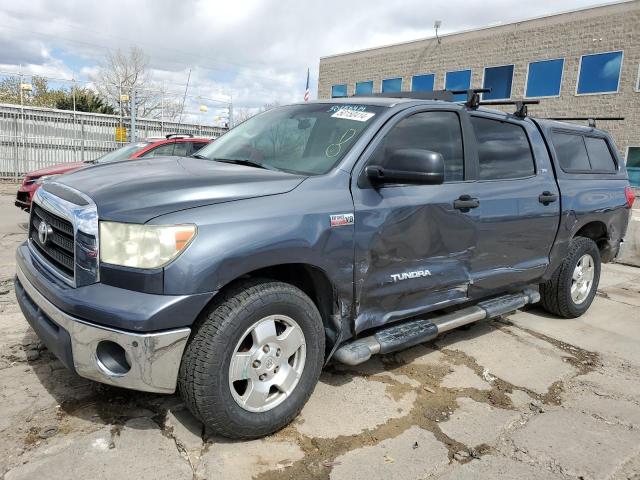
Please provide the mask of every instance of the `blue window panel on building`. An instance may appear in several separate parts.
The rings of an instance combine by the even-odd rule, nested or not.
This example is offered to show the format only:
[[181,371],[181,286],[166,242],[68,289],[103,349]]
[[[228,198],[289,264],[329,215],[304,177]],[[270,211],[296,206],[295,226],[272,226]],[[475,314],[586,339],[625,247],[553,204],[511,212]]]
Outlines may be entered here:
[[491,92],[483,94],[483,100],[496,100],[509,99],[511,95],[514,65],[505,65],[505,66],[487,67],[485,68],[484,73],[483,88],[490,88]]
[[362,95],[371,94],[373,91],[373,81],[365,81],[363,82],[357,82],[355,88],[355,94],[358,95]]
[[340,84],[338,85],[333,85],[332,88],[332,98],[336,98],[345,97],[347,96],[347,85],[345,84]]
[[528,70],[526,91],[525,95],[530,98],[537,97],[552,97],[560,95],[563,70],[564,64],[564,59],[554,59],[529,63]]
[[390,79],[386,79],[382,81],[382,93],[391,93],[400,92],[402,87],[402,78],[394,78]]
[[[465,90],[470,88],[471,82],[471,70],[462,70],[460,71],[454,71],[446,73],[445,82],[445,90]],[[454,96],[454,101],[466,101],[467,97],[466,94],[458,94]]]
[[435,74],[424,74],[422,75],[416,75],[412,77],[412,86],[411,90],[414,92],[429,92],[434,90],[434,86]]
[[577,94],[604,93],[617,92],[619,84],[623,53],[620,51],[582,56],[581,60],[578,84],[577,89]]

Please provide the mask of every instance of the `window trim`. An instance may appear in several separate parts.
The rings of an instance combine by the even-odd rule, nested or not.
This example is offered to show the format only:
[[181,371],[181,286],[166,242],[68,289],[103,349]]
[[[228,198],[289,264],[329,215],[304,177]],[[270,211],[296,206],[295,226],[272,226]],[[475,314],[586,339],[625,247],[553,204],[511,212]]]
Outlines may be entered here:
[[[347,98],[348,96],[349,84],[347,83],[339,83],[341,84],[337,84],[331,85],[331,98]],[[333,96],[333,88],[338,86],[344,86],[345,88],[345,96],[338,96],[340,97]]]
[[552,134],[556,132],[558,133],[577,136],[581,137],[590,167],[592,166],[591,161],[585,139],[586,137],[600,139],[604,140],[607,147],[613,160],[615,168],[614,170],[596,170],[592,169],[586,170],[582,170],[572,169],[568,170],[563,167],[557,155],[557,151],[552,138],[550,143],[553,147],[554,155],[561,170],[567,174],[579,174],[614,175],[618,174],[620,170],[620,166],[611,145],[606,137],[597,135],[590,135],[572,130],[568,129],[554,128],[552,130]]
[[431,73],[417,73],[411,76],[410,80],[409,91],[413,93],[413,81],[414,77],[425,76],[433,75],[433,87],[432,91],[435,91],[436,85],[436,74],[437,73],[433,72]]
[[[611,51],[599,52],[594,53],[584,54],[580,56],[577,73],[575,91],[574,96],[584,96],[601,95],[616,94],[620,93],[620,88],[622,73],[624,58],[624,50],[615,50]],[[581,69],[583,58],[587,56],[592,56],[608,54],[610,53],[622,53],[619,72],[617,86],[615,91],[603,92],[582,93],[578,93],[578,89],[580,81],[581,75]]]
[[356,81],[354,87],[354,95],[358,94],[357,93],[357,90],[358,84],[369,83],[371,84],[371,93],[369,94],[373,94],[374,92],[375,82],[372,80],[366,80],[362,81]]
[[[513,95],[513,90],[515,75],[515,64],[511,64],[499,65],[487,66],[483,67],[483,73],[482,77],[481,88],[485,88],[484,85],[485,77],[487,68],[493,68],[506,67],[511,66],[512,68],[511,80],[510,93],[509,97],[500,98],[496,98],[486,99],[486,101],[497,101],[510,100]],[[485,101],[484,95],[486,94],[482,93],[482,100]]]
[[[356,178],[356,184],[359,189],[374,189],[408,187],[436,187],[447,184],[451,184],[472,183],[478,181],[474,178],[466,178],[467,174],[468,158],[472,158],[469,148],[469,140],[465,124],[465,120],[470,118],[467,114],[454,106],[441,108],[434,108],[430,106],[421,105],[407,110],[400,115],[393,116],[387,124],[375,133],[376,135],[362,152],[352,171],[352,178]],[[414,115],[422,113],[435,113],[438,112],[450,112],[457,115],[460,126],[460,131],[462,143],[463,161],[463,180],[444,182],[442,184],[432,185],[394,184],[385,184],[374,187],[366,177],[365,171],[374,153],[386,136],[402,121]]]
[[[502,123],[506,123],[515,125],[522,129],[525,134],[529,147],[531,153],[531,157],[533,161],[534,170],[533,174],[521,177],[490,179],[484,179],[480,178],[480,161],[478,149],[478,145],[475,129],[473,132],[476,154],[476,159],[477,173],[476,171],[477,182],[515,181],[529,179],[536,177],[539,173],[538,164],[531,140],[527,131],[527,128],[520,122],[512,119],[496,118],[489,115],[485,115],[481,113],[471,113],[469,116],[470,122],[473,117],[481,118]],[[471,126],[473,128],[472,123]]]
[[[400,80],[400,88],[399,92],[402,92],[403,82],[404,84],[404,79],[401,75],[397,77],[393,77],[382,79],[381,78],[380,85],[380,93],[384,93],[383,88],[383,84],[385,81],[392,80]],[[399,93],[397,92],[388,92],[391,93]]]
[[[562,90],[563,86],[566,67],[566,57],[559,57],[557,58],[550,58],[530,61],[527,64],[523,94],[523,99],[536,99],[555,98],[559,98],[562,94]],[[555,61],[558,60],[562,60],[562,67],[560,81],[560,87],[558,95],[546,96],[537,96],[531,97],[527,96],[527,91],[529,76],[529,71],[531,63],[538,63],[550,61]]]

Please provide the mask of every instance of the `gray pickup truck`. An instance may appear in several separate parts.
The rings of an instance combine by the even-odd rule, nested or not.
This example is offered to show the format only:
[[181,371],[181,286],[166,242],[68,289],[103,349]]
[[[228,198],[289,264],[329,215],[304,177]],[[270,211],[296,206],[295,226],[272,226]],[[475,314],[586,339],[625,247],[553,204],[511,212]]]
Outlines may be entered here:
[[247,120],[190,158],[144,159],[91,167],[57,178],[37,191],[31,213],[28,240],[17,249],[16,295],[26,318],[50,351],[79,376],[120,387],[167,394],[178,390],[195,416],[221,435],[252,439],[281,429],[297,415],[313,391],[323,366],[331,360],[356,365],[371,357],[415,345],[461,325],[501,315],[535,302],[558,317],[576,317],[588,310],[597,290],[602,262],[611,262],[621,249],[633,199],[624,165],[609,135],[596,128],[528,117],[520,109],[514,114],[443,100],[372,97],[357,97],[279,107]]

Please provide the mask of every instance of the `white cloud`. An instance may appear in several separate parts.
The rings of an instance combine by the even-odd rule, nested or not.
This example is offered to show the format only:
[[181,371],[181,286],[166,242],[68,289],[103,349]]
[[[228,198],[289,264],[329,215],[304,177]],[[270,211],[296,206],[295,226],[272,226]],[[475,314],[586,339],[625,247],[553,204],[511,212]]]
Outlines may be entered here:
[[[501,23],[599,3],[601,0],[566,0],[560,5],[554,0],[540,0],[526,3],[515,0],[425,2],[421,0],[405,0],[401,2],[372,2],[368,0],[308,2],[289,0],[137,0],[116,0],[107,2],[94,0],[68,0],[56,3],[55,9],[47,0],[31,0],[27,2],[6,2],[0,9],[0,69],[17,70],[21,63],[27,71],[44,75],[87,78],[95,72],[107,49],[139,47],[149,56],[155,77],[178,95],[183,90],[189,68],[192,69],[189,93],[195,96],[210,97],[231,96],[238,107],[256,107],[266,103],[299,101],[303,96],[307,67],[311,69],[312,81],[311,90],[315,94],[319,56],[432,36],[434,19],[442,20],[441,33]],[[190,98],[189,108],[198,110],[197,99]]]

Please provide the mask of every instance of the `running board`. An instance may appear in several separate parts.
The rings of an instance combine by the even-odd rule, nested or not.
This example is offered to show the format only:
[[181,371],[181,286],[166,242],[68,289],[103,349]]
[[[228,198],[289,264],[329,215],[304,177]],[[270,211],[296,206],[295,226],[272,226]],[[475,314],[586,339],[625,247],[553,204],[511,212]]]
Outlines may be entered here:
[[357,365],[366,361],[373,355],[393,352],[435,339],[439,334],[480,320],[492,318],[512,312],[528,304],[537,303],[540,299],[540,295],[537,291],[530,289],[525,289],[522,293],[506,295],[493,299],[480,302],[476,305],[428,320],[420,319],[413,320],[393,325],[378,331],[371,336],[349,342],[338,349],[333,355],[339,362],[349,365]]

